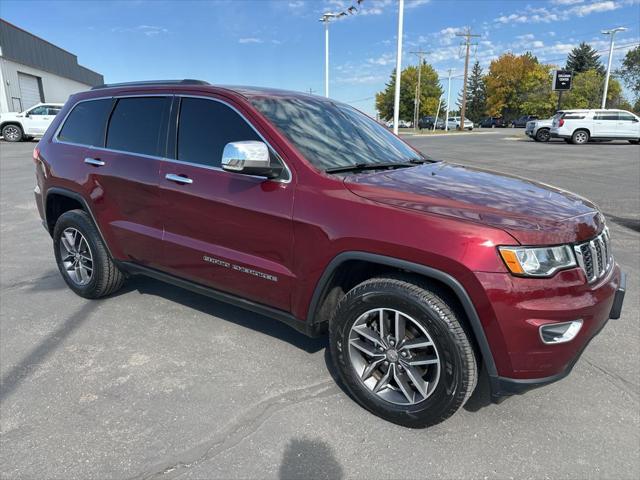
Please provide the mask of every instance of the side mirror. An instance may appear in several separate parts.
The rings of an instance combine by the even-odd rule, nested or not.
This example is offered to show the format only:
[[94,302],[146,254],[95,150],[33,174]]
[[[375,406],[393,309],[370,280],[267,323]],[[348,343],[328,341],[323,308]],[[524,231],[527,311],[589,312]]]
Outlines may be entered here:
[[272,167],[270,159],[269,149],[266,144],[260,141],[240,141],[227,143],[224,148],[221,162],[223,170],[236,173],[274,178],[278,177],[281,173],[282,167]]

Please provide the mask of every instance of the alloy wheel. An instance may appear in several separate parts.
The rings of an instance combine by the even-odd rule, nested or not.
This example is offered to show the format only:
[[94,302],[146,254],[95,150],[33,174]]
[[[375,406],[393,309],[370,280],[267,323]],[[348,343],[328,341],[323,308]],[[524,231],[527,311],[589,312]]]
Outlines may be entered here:
[[6,140],[11,141],[15,141],[19,140],[21,134],[19,128],[15,126],[11,125],[8,126],[4,128],[2,133]]
[[349,356],[351,365],[365,387],[382,399],[394,404],[403,405],[414,405],[427,399],[434,391],[439,381],[441,366],[440,358],[433,340],[424,328],[410,316],[398,310],[387,308],[378,308],[365,312],[354,322],[349,335]]
[[576,143],[581,144],[586,143],[588,139],[586,132],[581,131],[576,133],[574,138]]
[[63,231],[59,241],[60,256],[64,269],[71,280],[78,285],[83,286],[88,284],[91,280],[93,269],[93,256],[88,242],[79,230],[69,227]]

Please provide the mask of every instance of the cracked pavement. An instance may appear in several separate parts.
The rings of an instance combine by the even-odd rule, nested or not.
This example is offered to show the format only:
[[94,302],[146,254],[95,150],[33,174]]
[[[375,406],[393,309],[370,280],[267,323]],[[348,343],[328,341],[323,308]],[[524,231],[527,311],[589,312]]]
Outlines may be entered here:
[[592,144],[578,147],[559,142],[540,144],[526,140],[521,130],[505,129],[481,135],[408,138],[409,142],[434,157],[524,176],[572,190],[595,201],[608,216],[616,258],[630,276],[622,319],[610,322],[588,348],[570,376],[561,382],[488,406],[481,388],[464,408],[444,424],[425,430],[411,430],[387,423],[361,409],[333,381],[324,339],[308,339],[276,321],[146,278],[131,279],[120,293],[101,301],[88,301],[74,295],[65,285],[56,268],[49,237],[42,228],[33,199],[32,142],[15,145],[0,143],[0,478],[78,479],[325,478],[638,478],[640,474],[640,338],[639,316],[640,226],[640,147],[619,143]]

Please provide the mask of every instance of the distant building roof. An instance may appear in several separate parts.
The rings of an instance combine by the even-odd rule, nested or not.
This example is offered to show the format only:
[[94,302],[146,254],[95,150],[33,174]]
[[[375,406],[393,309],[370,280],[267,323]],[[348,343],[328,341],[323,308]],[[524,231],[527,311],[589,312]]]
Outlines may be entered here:
[[77,61],[77,56],[4,20],[0,18],[0,45],[2,56],[7,59],[45,71],[92,86],[99,85],[104,83],[103,75],[79,65]]

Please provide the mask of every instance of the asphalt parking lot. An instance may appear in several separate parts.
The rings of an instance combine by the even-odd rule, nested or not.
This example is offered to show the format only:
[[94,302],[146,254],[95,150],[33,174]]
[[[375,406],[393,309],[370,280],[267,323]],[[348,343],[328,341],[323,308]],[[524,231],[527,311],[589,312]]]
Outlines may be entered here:
[[588,348],[570,376],[563,381],[495,405],[485,405],[481,391],[451,420],[427,430],[410,430],[387,423],[365,411],[346,396],[330,376],[325,340],[311,340],[274,321],[150,279],[133,278],[120,293],[101,301],[88,301],[72,294],[58,274],[48,234],[42,229],[33,199],[32,143],[0,145],[0,478],[68,479],[145,478],[586,478],[640,478],[640,304],[640,147],[618,142],[574,146],[560,142],[541,144],[526,140],[521,130],[507,130],[457,135],[407,137],[410,142],[433,157],[524,176],[571,190],[594,200],[607,216],[617,260],[629,275],[623,318],[611,322]]

